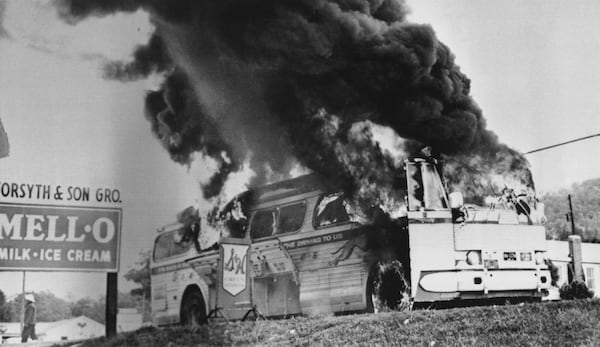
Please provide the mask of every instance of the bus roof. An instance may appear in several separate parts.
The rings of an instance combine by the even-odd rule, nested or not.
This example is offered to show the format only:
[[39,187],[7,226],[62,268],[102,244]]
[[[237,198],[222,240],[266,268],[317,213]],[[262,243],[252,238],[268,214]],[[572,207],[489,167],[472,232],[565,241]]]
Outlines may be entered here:
[[307,174],[299,177],[278,182],[263,186],[252,188],[245,192],[238,195],[238,200],[245,200],[250,199],[252,205],[255,205],[271,201],[285,198],[301,194],[317,191],[322,191],[326,189],[326,186],[318,176],[314,174]]
[[184,227],[185,227],[185,225],[179,222],[174,222],[161,227],[157,229],[158,234],[159,233],[162,233],[180,229]]

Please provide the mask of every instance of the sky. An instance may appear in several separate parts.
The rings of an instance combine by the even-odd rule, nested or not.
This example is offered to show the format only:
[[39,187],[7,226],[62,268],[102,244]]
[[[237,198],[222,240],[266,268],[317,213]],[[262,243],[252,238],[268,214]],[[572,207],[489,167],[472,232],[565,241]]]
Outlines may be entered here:
[[[123,208],[120,274],[134,266],[140,252],[151,248],[157,228],[174,220],[176,213],[200,200],[199,180],[206,179],[208,170],[199,160],[190,168],[175,164],[153,136],[143,113],[143,97],[147,90],[155,89],[161,81],[157,78],[127,83],[105,80],[101,75],[102,62],[108,60],[127,60],[135,45],[144,43],[153,30],[145,13],[90,19],[73,26],[59,21],[52,6],[43,1],[4,1],[0,15],[4,36],[0,38],[0,116],[10,140],[10,156],[0,160],[0,182],[38,183],[56,185],[119,189],[122,203],[86,203],[91,206],[114,206]],[[600,80],[600,5],[597,1],[515,0],[445,1],[409,0],[411,22],[431,24],[440,40],[451,48],[462,71],[470,77],[472,94],[487,119],[488,128],[494,131],[504,143],[523,152],[584,136],[600,133],[600,99],[597,85]],[[550,192],[590,178],[600,177],[600,162],[594,159],[594,151],[600,144],[600,137],[578,143],[528,155],[538,193]],[[94,273],[50,273],[28,272],[26,279],[26,291],[48,290],[63,298],[98,297],[105,292],[105,275]],[[10,296],[22,291],[22,272],[0,272],[0,289]],[[118,289],[125,291],[133,287],[120,275]]]
[[[520,1],[516,0],[500,1],[485,0],[479,1],[454,0],[450,1],[408,1],[413,11],[410,19],[414,22],[431,24],[440,40],[448,45],[455,54],[456,62],[471,80],[472,95],[481,108],[491,130],[498,134],[501,141],[520,151],[525,152],[577,138],[600,133],[600,100],[597,86],[600,79],[600,25],[597,20],[600,14],[600,4],[595,1]],[[580,181],[600,176],[599,164],[594,159],[595,150],[600,144],[600,136],[592,139],[528,155],[538,193],[554,191]]]

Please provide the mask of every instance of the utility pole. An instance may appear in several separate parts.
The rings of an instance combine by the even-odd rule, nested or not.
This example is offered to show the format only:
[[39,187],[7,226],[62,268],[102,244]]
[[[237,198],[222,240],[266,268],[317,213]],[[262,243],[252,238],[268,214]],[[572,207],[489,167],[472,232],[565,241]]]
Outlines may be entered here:
[[572,235],[575,235],[576,233],[574,220],[572,203],[571,196],[569,193],[568,197],[569,207],[568,220],[570,220],[571,224]]
[[569,193],[568,197],[569,207],[569,211],[568,216],[571,223],[572,235],[569,236],[569,251],[571,259],[572,273],[572,280],[579,281],[584,281],[582,262],[581,235],[576,235],[574,219],[573,212],[571,195]]

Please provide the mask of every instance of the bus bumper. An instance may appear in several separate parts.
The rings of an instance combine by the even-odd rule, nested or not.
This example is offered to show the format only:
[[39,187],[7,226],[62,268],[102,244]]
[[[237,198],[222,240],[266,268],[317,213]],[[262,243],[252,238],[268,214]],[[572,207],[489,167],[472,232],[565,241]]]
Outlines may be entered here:
[[522,297],[540,298],[546,295],[551,284],[550,273],[548,269],[496,269],[492,270],[482,269],[474,269],[472,270],[422,271],[414,298],[414,302],[427,302],[446,301],[460,299],[476,299]]

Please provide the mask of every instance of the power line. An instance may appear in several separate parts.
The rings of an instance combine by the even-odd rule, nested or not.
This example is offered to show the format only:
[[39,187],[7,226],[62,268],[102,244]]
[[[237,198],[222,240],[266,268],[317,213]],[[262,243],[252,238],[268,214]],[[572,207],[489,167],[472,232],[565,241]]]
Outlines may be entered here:
[[545,150],[564,145],[580,141],[591,138],[600,136],[600,133],[592,135],[591,135],[575,139],[557,144],[552,145],[536,149],[531,151],[525,152],[526,155],[529,154]]

